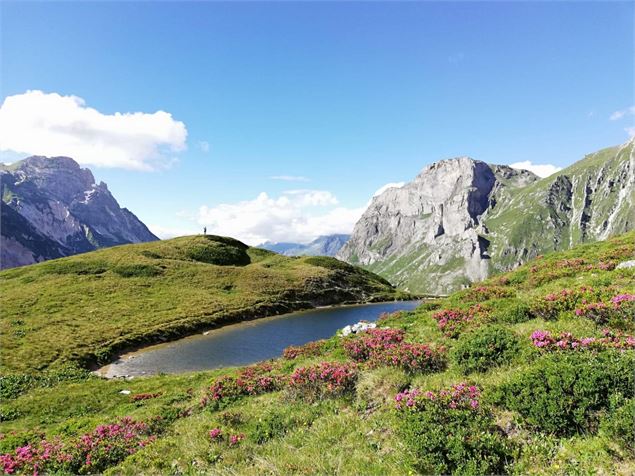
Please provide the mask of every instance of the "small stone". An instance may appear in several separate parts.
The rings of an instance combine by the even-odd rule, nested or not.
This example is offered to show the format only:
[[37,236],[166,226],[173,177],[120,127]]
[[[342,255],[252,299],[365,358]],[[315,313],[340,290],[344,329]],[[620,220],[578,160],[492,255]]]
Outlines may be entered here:
[[616,269],[624,269],[631,268],[635,267],[635,260],[628,260],[630,261],[626,261],[619,263],[616,267]]
[[128,395],[132,392],[129,390],[121,390],[119,393],[123,395]]

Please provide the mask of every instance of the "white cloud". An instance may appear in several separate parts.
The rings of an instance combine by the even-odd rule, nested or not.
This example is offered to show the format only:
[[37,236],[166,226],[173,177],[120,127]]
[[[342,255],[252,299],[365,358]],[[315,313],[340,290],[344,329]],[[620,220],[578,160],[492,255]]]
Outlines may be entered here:
[[167,227],[161,225],[153,224],[149,224],[148,227],[152,233],[162,239],[168,239],[177,237],[181,236],[194,235],[203,232],[202,228],[198,230],[193,227],[191,228]]
[[288,181],[293,182],[309,182],[310,180],[306,177],[302,176],[282,175],[276,175],[278,176],[274,176],[268,177],[272,180]]
[[263,191],[255,199],[229,204],[222,204],[213,207],[203,206],[199,209],[198,223],[202,226],[207,226],[208,233],[232,236],[251,245],[255,245],[268,241],[277,242],[281,241],[307,243],[319,236],[337,233],[350,233],[366,207],[350,208],[335,206],[338,202],[335,196],[327,191],[305,190],[286,191],[277,197],[272,197]]
[[627,127],[629,128],[625,128],[625,130],[629,136],[630,137],[635,137],[635,127]]
[[613,121],[621,119],[626,116],[635,114],[635,106],[631,106],[631,107],[613,112],[610,116],[609,118],[612,122]]
[[200,150],[204,153],[208,153],[210,149],[210,144],[206,141],[199,141],[198,145],[199,145]]
[[547,177],[563,169],[562,168],[554,165],[548,164],[534,164],[530,161],[524,161],[511,164],[510,163],[510,167],[517,169],[521,169],[528,170],[532,172],[542,178]]
[[394,183],[388,183],[385,185],[381,187],[374,193],[373,197],[379,196],[380,195],[385,191],[390,188],[400,188],[404,186],[406,182],[396,182]]
[[70,156],[81,164],[142,170],[149,170],[159,167],[164,167],[176,160],[174,154],[186,148],[187,131],[184,123],[174,120],[169,112],[159,111],[152,113],[133,112],[105,114],[86,106],[85,101],[77,96],[67,96],[35,90],[20,94],[6,97],[0,109],[0,151],[10,151],[27,154],[50,156]]

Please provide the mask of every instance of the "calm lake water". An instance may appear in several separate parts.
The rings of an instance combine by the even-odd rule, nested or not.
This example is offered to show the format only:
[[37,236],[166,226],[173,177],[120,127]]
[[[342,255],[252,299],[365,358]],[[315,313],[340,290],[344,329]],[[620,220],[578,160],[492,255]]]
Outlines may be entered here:
[[361,320],[374,321],[383,313],[401,310],[411,310],[419,305],[420,301],[401,301],[395,302],[333,307],[298,312],[235,324],[212,330],[207,333],[184,338],[170,343],[155,345],[133,353],[125,355],[115,362],[102,368],[98,373],[108,377],[128,375],[135,376],[159,373],[175,373],[245,365],[280,356],[284,348],[290,345],[300,345],[312,341],[332,336],[338,329]]

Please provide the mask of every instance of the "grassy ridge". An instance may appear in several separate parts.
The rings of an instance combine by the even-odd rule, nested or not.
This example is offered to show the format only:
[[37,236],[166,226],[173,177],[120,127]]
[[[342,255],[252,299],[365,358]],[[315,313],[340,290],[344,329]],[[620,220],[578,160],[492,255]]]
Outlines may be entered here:
[[253,317],[261,317],[322,304],[392,299],[403,296],[380,277],[330,258],[291,258],[247,246],[237,240],[212,236],[195,236],[142,244],[120,246],[6,271],[0,273],[2,371],[28,372],[71,361],[83,364],[105,360],[123,348],[171,339],[211,326]]
[[[391,474],[434,473],[434,450],[423,457],[412,444],[417,427],[406,427],[411,417],[394,409],[394,397],[399,391],[416,388],[435,392],[464,381],[482,390],[480,419],[474,420],[469,410],[438,410],[423,414],[417,425],[431,425],[424,438],[439,432],[441,445],[447,440],[448,428],[459,420],[475,430],[451,449],[464,462],[474,461],[467,445],[478,442],[479,460],[484,466],[497,438],[505,443],[496,450],[506,456],[498,462],[501,472],[516,474],[634,474],[633,449],[628,447],[629,431],[632,438],[632,369],[635,351],[599,347],[595,350],[552,350],[535,347],[530,336],[537,330],[602,339],[602,328],[633,335],[635,326],[631,316],[599,322],[573,309],[585,307],[583,300],[571,301],[576,292],[594,294],[596,302],[635,293],[635,268],[615,269],[618,263],[635,258],[635,233],[631,233],[605,242],[585,245],[566,252],[546,255],[516,270],[412,311],[397,313],[382,320],[381,325],[404,331],[406,341],[446,349],[446,367],[427,372],[407,371],[398,366],[358,364],[355,389],[344,395],[308,404],[293,398],[287,390],[290,375],[297,369],[326,361],[352,365],[341,337],[334,337],[274,361],[265,374],[278,376],[278,384],[258,395],[223,397],[212,405],[205,397],[212,382],[229,382],[241,369],[112,381],[74,374],[36,382],[1,386],[8,391],[0,408],[3,417],[0,453],[13,451],[16,447],[46,437],[71,441],[101,424],[125,415],[142,421],[161,415],[164,425],[155,442],[124,459],[111,458],[105,469],[114,474],[162,473],[275,474]],[[461,470],[448,466],[448,472],[478,474],[484,471],[466,463]],[[470,317],[453,321],[457,326],[442,325],[441,313]],[[525,392],[540,387],[538,405]],[[218,427],[224,439],[212,440],[208,432]],[[231,445],[228,435],[245,435],[243,440]],[[134,401],[134,394],[150,394],[151,399]],[[452,452],[446,447],[440,454],[451,460]],[[450,419],[440,427],[434,425],[438,418]]]

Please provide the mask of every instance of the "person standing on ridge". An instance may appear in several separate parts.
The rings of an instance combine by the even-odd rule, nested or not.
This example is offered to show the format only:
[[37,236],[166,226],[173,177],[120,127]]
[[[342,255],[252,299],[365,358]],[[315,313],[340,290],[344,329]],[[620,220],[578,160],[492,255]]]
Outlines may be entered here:
[[204,235],[206,235],[206,227],[204,227],[203,232]]

